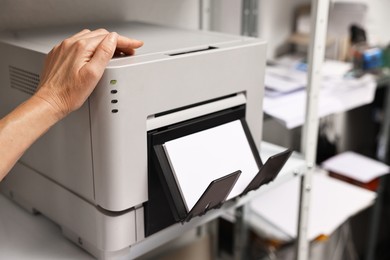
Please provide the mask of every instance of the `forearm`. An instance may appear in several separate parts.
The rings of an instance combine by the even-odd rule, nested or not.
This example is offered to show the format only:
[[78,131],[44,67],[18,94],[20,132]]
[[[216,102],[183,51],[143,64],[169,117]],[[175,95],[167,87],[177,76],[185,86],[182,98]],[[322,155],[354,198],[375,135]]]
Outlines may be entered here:
[[51,105],[44,100],[33,95],[30,99],[20,105],[14,110],[0,121],[0,182],[17,161],[34,141],[35,141],[60,119],[51,106]]

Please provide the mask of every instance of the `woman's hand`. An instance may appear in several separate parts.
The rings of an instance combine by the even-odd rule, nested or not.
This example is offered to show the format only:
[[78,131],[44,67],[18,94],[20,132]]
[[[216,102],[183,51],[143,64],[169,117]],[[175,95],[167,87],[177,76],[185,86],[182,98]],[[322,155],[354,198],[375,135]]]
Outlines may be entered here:
[[114,32],[110,33],[104,29],[100,29],[94,31],[84,30],[63,41],[62,43],[54,47],[47,57],[42,75],[39,89],[34,96],[42,99],[49,103],[59,120],[71,112],[79,108],[86,100],[93,90],[100,79],[106,66],[114,54],[116,50],[124,53],[130,55],[134,53],[134,49],[141,47],[143,42],[131,39],[121,36]]

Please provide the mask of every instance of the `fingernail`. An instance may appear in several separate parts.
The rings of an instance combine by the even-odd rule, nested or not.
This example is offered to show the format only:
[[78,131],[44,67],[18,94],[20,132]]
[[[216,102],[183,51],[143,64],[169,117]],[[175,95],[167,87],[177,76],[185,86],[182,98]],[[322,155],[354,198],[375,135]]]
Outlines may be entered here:
[[140,44],[141,45],[145,44],[144,43],[143,41],[134,39],[136,43]]

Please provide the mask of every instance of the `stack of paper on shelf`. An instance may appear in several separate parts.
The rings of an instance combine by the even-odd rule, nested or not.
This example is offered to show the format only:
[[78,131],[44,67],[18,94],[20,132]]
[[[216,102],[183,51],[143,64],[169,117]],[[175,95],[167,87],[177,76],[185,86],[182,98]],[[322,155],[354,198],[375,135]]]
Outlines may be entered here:
[[[266,90],[263,105],[264,112],[273,117],[289,129],[303,125],[305,116],[307,73],[302,70],[302,63],[294,59],[282,58],[273,66],[268,66],[266,70],[265,83]],[[351,64],[337,61],[326,61],[323,66],[322,71],[322,82],[319,95],[318,110],[318,116],[323,117],[331,114],[343,112],[372,102],[374,98],[376,87],[376,82],[373,76],[367,75],[360,78],[347,78],[343,76],[351,69]]]
[[322,167],[332,173],[343,176],[354,183],[361,185],[365,187],[366,186],[362,184],[367,184],[384,175],[390,173],[390,167],[383,163],[351,151],[348,151],[332,157],[322,163]]
[[294,91],[304,89],[307,83],[307,78],[306,73],[298,70],[292,70],[292,69],[280,66],[267,66],[266,70],[265,79],[265,87],[266,85],[265,94],[268,96],[276,96],[286,94]]

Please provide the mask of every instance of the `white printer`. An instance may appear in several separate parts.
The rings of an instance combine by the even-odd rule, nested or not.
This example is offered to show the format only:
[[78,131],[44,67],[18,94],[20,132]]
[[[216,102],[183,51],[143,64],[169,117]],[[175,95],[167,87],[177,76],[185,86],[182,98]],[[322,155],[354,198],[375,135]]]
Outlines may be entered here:
[[[100,27],[146,42],[133,56],[112,58],[100,82],[88,100],[80,109],[58,123],[43,136],[27,151],[0,185],[2,192],[29,210],[42,213],[60,225],[65,236],[69,238],[98,258],[114,258],[140,254],[148,248],[140,249],[138,253],[130,254],[146,241],[152,241],[163,232],[179,233],[208,219],[229,201],[233,206],[247,193],[272,180],[290,155],[289,151],[272,157],[263,165],[257,150],[260,145],[262,130],[262,105],[265,58],[265,43],[258,39],[206,32],[177,29],[139,23],[125,23],[90,27],[91,30]],[[83,28],[74,27],[19,31],[4,33],[0,39],[0,116],[2,117],[34,93],[39,83],[39,77],[45,56],[53,46]],[[237,159],[236,165],[217,175],[211,175]],[[244,171],[252,171],[249,175],[243,176]],[[250,164],[252,170],[242,170]],[[191,193],[196,186],[198,194]],[[230,140],[238,140],[234,146]],[[220,159],[213,158],[218,153]],[[197,172],[189,174],[192,169]]]

